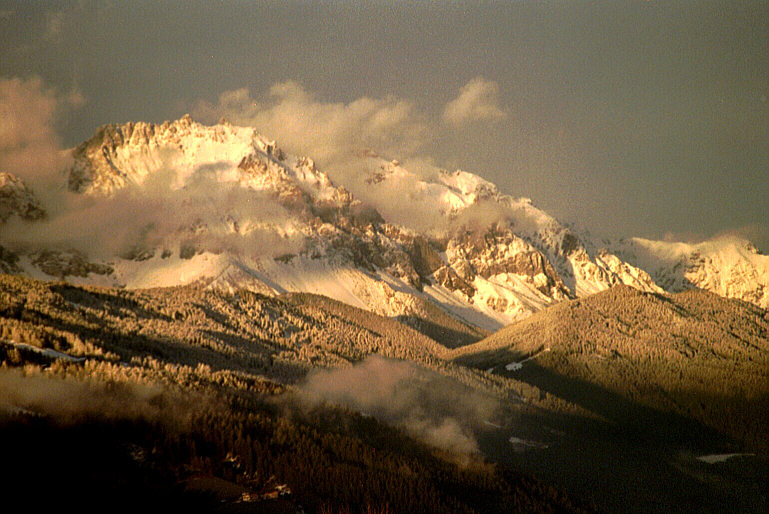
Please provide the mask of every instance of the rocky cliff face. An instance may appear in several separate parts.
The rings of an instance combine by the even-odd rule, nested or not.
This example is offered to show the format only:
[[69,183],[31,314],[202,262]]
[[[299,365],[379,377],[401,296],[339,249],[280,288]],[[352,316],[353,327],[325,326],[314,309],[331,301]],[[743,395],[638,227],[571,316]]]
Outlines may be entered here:
[[[221,124],[205,127],[186,116],[174,122],[106,125],[72,152],[74,163],[65,178],[69,192],[117,204],[128,191],[134,202],[152,212],[136,213],[137,238],[113,256],[98,257],[43,247],[5,259],[5,271],[130,287],[167,286],[199,281],[222,289],[244,287],[264,293],[303,291],[322,294],[389,316],[414,316],[425,300],[472,324],[493,329],[565,299],[589,295],[621,283],[649,292],[697,287],[767,306],[769,300],[766,258],[743,247],[715,252],[712,247],[666,250],[657,243],[635,240],[600,249],[526,200],[501,194],[494,185],[471,173],[442,171],[427,177],[410,172],[398,163],[371,156],[371,166],[361,171],[366,195],[355,196],[342,184],[334,183],[310,158],[290,155],[251,128]],[[9,174],[0,174],[0,221],[14,215],[39,224],[46,213],[22,182]],[[379,196],[432,220],[432,226],[403,224],[388,203],[369,201]],[[119,223],[132,224],[133,218],[124,218]]]
[[7,222],[15,218],[25,223],[40,221],[46,217],[46,212],[34,194],[21,179],[10,173],[0,171],[0,273],[19,273],[23,271],[19,264],[19,255],[15,252],[2,245],[3,225]]
[[14,216],[26,221],[32,221],[39,220],[45,217],[46,213],[34,194],[21,179],[10,173],[4,172],[0,172],[0,223],[4,223]]

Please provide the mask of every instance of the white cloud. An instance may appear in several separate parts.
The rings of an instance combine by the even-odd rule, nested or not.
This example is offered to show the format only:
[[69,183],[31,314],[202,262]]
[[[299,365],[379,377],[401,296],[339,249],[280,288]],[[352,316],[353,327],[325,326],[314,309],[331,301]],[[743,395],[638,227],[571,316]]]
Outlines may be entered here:
[[[12,249],[23,251],[41,247],[63,250],[76,250],[88,256],[105,259],[124,254],[134,248],[155,249],[160,247],[176,253],[189,239],[197,250],[216,253],[228,251],[238,254],[276,255],[297,252],[305,240],[302,234],[282,235],[278,228],[289,226],[292,215],[269,194],[221,182],[207,165],[195,169],[182,188],[174,188],[173,183],[177,177],[171,168],[160,169],[141,185],[129,185],[110,196],[92,196],[59,191],[57,196],[51,196],[45,206],[49,213],[49,218],[32,226],[14,217],[3,228],[3,244]],[[225,221],[228,217],[244,227],[237,231],[231,231]]]
[[391,360],[377,355],[371,355],[351,367],[328,370],[315,370],[309,374],[300,389],[303,399],[311,405],[324,402],[347,406],[404,429],[412,436],[435,447],[441,448],[460,458],[460,462],[468,462],[467,457],[478,451],[478,445],[475,434],[483,429],[482,420],[496,419],[499,407],[496,400],[435,372],[404,361]]
[[[15,174],[27,182],[36,185],[57,173],[63,164],[62,146],[54,128],[54,122],[57,112],[69,105],[69,99],[58,96],[55,90],[46,88],[39,76],[28,79],[14,78],[8,79],[0,78],[0,171],[7,171]],[[76,95],[75,99],[82,104],[82,98]]]
[[459,96],[447,104],[443,113],[443,120],[452,125],[459,125],[471,122],[497,120],[504,117],[505,113],[499,105],[499,88],[496,82],[487,80],[481,77],[476,77],[461,88]]
[[[221,93],[216,103],[198,102],[192,111],[194,117],[204,122],[213,123],[223,117],[235,125],[253,126],[267,137],[275,138],[279,146],[292,153],[309,156],[327,173],[335,184],[344,186],[357,198],[375,209],[388,221],[415,229],[441,231],[447,228],[448,219],[420,196],[424,185],[421,181],[433,181],[439,169],[428,151],[435,138],[441,137],[441,122],[419,111],[411,102],[393,97],[377,98],[363,97],[347,103],[324,102],[294,81],[273,84],[266,97],[255,98],[246,87]],[[462,88],[462,94],[448,106],[453,120],[489,119],[505,115],[497,106],[497,84],[477,78]],[[396,158],[408,172],[389,177],[386,187],[374,187],[365,180],[378,171],[382,161],[369,158],[372,154],[381,156],[386,160]],[[481,208],[473,216],[482,217]]]
[[214,122],[223,117],[233,124],[252,126],[268,137],[276,139],[278,145],[291,153],[309,156],[327,173],[335,184],[343,185],[359,199],[378,210],[389,221],[414,226],[416,222],[421,226],[425,217],[433,218],[438,214],[426,212],[425,208],[409,201],[408,194],[414,190],[416,177],[407,178],[387,189],[372,188],[365,181],[372,166],[378,166],[379,162],[371,159],[372,151],[389,159],[396,157],[418,175],[435,172],[430,158],[420,155],[435,132],[436,124],[419,112],[411,102],[393,97],[378,98],[362,97],[347,103],[323,102],[293,80],[272,85],[265,99],[255,99],[246,88],[223,92],[216,103],[200,102],[193,108],[193,116],[204,122]]
[[701,231],[695,232],[668,231],[663,234],[662,240],[668,242],[683,242],[691,244],[697,244],[709,241],[722,240],[738,240],[738,242],[748,241],[765,253],[769,250],[769,225],[756,223],[736,227],[709,234]]
[[193,110],[193,116],[206,122],[215,122],[222,116],[234,124],[253,126],[269,137],[277,139],[280,145],[292,152],[311,156],[324,166],[332,167],[357,155],[368,149],[375,149],[378,153],[403,156],[412,154],[422,146],[428,133],[426,122],[410,102],[392,97],[378,99],[363,97],[346,104],[321,101],[296,82],[288,81],[272,85],[267,100],[257,101],[246,88],[228,91],[221,94],[217,103],[199,102]]

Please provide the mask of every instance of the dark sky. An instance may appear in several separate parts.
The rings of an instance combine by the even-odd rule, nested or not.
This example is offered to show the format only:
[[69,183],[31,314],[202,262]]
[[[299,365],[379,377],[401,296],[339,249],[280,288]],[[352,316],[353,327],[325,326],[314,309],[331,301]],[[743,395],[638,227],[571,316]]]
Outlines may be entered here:
[[[493,181],[506,193],[533,198],[534,203],[566,222],[575,222],[596,234],[697,239],[732,230],[747,235],[768,253],[769,243],[769,2],[423,2],[319,2],[0,2],[0,78],[37,76],[62,94],[78,91],[85,103],[58,116],[57,129],[66,145],[74,145],[90,136],[98,125],[110,122],[175,119],[203,101],[216,104],[221,93],[246,87],[261,104],[274,84],[294,80],[322,104],[349,104],[362,97],[405,100],[430,134],[418,149],[443,167],[465,169]],[[495,88],[491,101],[501,114],[449,125],[441,113],[467,83],[478,77]]]

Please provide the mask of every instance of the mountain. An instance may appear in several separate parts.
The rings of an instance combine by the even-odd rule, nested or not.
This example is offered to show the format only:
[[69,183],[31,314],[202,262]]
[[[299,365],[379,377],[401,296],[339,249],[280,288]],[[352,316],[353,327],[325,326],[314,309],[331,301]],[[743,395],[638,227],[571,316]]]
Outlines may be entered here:
[[39,220],[45,217],[45,211],[42,207],[32,191],[26,186],[22,180],[10,173],[4,172],[0,172],[0,223],[4,223],[14,216],[24,220],[31,221]]
[[769,301],[769,258],[750,250],[744,241],[679,247],[672,244],[634,239],[599,246],[525,200],[502,194],[493,184],[469,172],[440,170],[418,174],[369,152],[361,158],[360,171],[347,183],[337,183],[310,158],[291,155],[251,127],[234,127],[225,122],[206,127],[186,117],[162,124],[134,123],[102,126],[93,137],[72,150],[72,162],[64,180],[71,204],[83,210],[74,223],[43,218],[43,209],[19,180],[6,175],[10,200],[4,212],[16,212],[30,230],[49,224],[48,233],[83,233],[76,245],[63,238],[54,245],[31,244],[8,229],[0,233],[4,270],[43,279],[62,278],[75,283],[139,288],[173,286],[200,282],[213,289],[234,290],[244,287],[269,296],[293,291],[320,294],[383,315],[403,319],[424,330],[441,330],[448,346],[461,345],[558,302],[586,296],[622,283],[647,292],[677,291],[687,287],[701,288],[766,306]]
[[753,303],[764,308],[769,308],[769,256],[762,255],[749,241],[733,236],[721,236],[699,243],[655,241],[637,238],[620,241],[613,246],[615,253],[627,261],[648,271],[655,281],[667,291],[678,292],[690,289],[700,289],[712,292],[725,297],[736,298]]
[[559,398],[584,410],[578,414],[563,413],[567,421],[558,424],[545,415],[532,431],[517,433],[515,442],[525,449],[520,456],[505,454],[503,444],[490,446],[514,466],[598,503],[605,512],[667,512],[677,510],[712,512],[762,512],[769,503],[764,485],[769,477],[769,430],[769,312],[754,305],[696,289],[673,294],[646,293],[620,284],[593,296],[565,301],[516,322],[479,342],[450,351],[446,357],[457,363],[496,376],[527,383],[543,396]]
[[[599,243],[560,222],[525,199],[507,196],[486,180],[465,171],[415,170],[367,151],[346,174],[325,173],[311,158],[291,155],[250,127],[199,124],[186,117],[173,122],[108,125],[70,152],[72,160],[44,205],[18,177],[0,174],[0,268],[0,324],[0,424],[8,437],[0,440],[18,479],[11,486],[31,493],[40,479],[58,485],[56,501],[89,482],[103,492],[92,511],[122,496],[138,500],[136,507],[197,504],[224,511],[386,512],[424,510],[440,512],[581,511],[575,497],[606,511],[766,511],[768,379],[767,258],[742,239],[724,238],[693,244],[627,239]],[[741,454],[725,463],[708,463],[725,455]]]

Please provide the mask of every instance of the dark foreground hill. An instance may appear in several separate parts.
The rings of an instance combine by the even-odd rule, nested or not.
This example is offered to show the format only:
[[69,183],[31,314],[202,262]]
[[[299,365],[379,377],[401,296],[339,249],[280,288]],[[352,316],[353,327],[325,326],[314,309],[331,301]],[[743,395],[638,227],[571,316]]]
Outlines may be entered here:
[[0,275],[0,450],[6,475],[2,489],[33,510],[73,508],[80,512],[128,511],[241,512],[438,512],[581,511],[585,509],[557,490],[534,479],[483,461],[478,454],[461,457],[419,440],[372,417],[323,403],[304,403],[297,387],[311,369],[342,367],[376,353],[438,369],[442,346],[399,322],[324,301],[316,304],[311,296],[268,298],[250,293],[218,294],[193,287],[139,291],[75,287],[62,283],[47,283]]
[[[594,500],[604,510],[615,512],[664,512],[678,510],[690,512],[765,512],[769,506],[769,349],[769,313],[755,306],[698,291],[669,295],[646,294],[626,287],[617,287],[593,296],[559,304],[512,325],[475,344],[452,351],[448,356],[458,363],[526,383],[543,394],[580,407],[590,415],[569,415],[546,399],[540,403],[549,414],[517,441],[520,452],[513,454],[497,453],[510,465],[556,483],[575,494]],[[489,451],[498,453],[502,446],[491,441]]]

